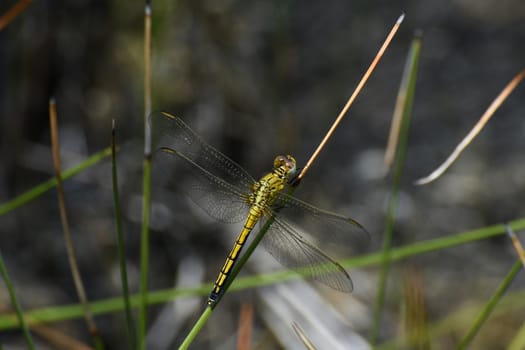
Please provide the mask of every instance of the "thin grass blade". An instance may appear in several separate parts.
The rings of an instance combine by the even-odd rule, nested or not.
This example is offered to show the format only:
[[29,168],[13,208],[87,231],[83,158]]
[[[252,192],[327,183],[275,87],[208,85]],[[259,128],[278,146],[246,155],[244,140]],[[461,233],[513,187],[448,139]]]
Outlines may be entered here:
[[131,349],[136,349],[136,333],[131,309],[131,305],[128,285],[127,270],[124,244],[124,238],[122,230],[120,199],[118,187],[118,177],[117,168],[116,149],[115,120],[113,120],[112,127],[111,145],[112,157],[111,155],[112,163],[112,174],[113,192],[117,241],[118,254],[120,265],[121,278],[123,298],[125,307],[126,319],[128,331],[128,342]]
[[0,17],[0,31],[1,31],[6,27],[17,17],[30,5],[31,1],[32,0],[20,0],[15,4],[6,12],[1,16]]
[[403,171],[410,123],[410,119],[415,91],[417,73],[421,44],[421,37],[417,33],[410,48],[404,72],[399,94],[398,102],[402,107],[396,107],[395,110],[402,110],[402,117],[401,126],[399,132],[397,148],[395,154],[395,158],[393,180],[390,195],[383,239],[382,258],[378,289],[375,303],[372,323],[370,337],[372,344],[376,345],[379,335],[379,331],[381,328],[381,317],[386,291],[386,282],[390,266],[391,258],[391,246],[397,203],[397,199],[401,183],[401,176]]
[[19,303],[15,292],[14,287],[10,278],[7,271],[2,254],[0,253],[0,272],[10,296],[12,304],[15,310],[18,321],[29,349],[34,350],[35,348],[34,344],[33,339],[30,332],[23,312],[21,307]]
[[87,296],[78,265],[75,249],[73,243],[65,200],[65,195],[62,184],[60,151],[59,144],[58,127],[56,111],[56,104],[53,98],[49,101],[49,111],[52,151],[53,155],[53,161],[57,182],[57,192],[60,216],[62,224],[66,249],[73,280],[78,297],[83,307],[84,316],[91,336],[95,345],[96,349],[103,349],[104,347],[101,339],[88,302]]
[[297,336],[303,344],[306,350],[316,350],[316,348],[313,343],[298,323],[294,322],[292,325],[293,329]]
[[[57,178],[54,177],[36,186],[24,193],[0,205],[0,216],[7,214],[19,207],[37,198],[57,185]],[[98,163],[111,154],[111,148],[107,148],[91,156],[76,166],[62,172],[62,180],[69,179],[78,174]]]
[[425,299],[425,292],[422,272],[414,265],[408,265],[404,270],[403,276],[404,282],[404,296],[403,301],[404,309],[404,327],[402,336],[407,349],[422,350],[430,349],[430,342],[428,333],[427,314]]
[[522,268],[521,260],[518,259],[494,294],[487,303],[484,308],[478,316],[475,321],[471,328],[466,335],[458,345],[457,349],[466,349],[471,343],[474,338],[481,328],[484,323],[488,318],[505,293],[516,276]]
[[477,136],[492,117],[496,111],[507,98],[510,94],[525,77],[525,70],[523,70],[514,77],[505,87],[490,105],[473,128],[457,146],[449,156],[443,163],[427,176],[414,181],[416,185],[425,185],[437,179],[458,159],[461,154],[471,143]]
[[144,19],[144,116],[144,150],[143,173],[143,192],[142,215],[140,259],[140,305],[139,310],[137,339],[138,345],[138,349],[145,349],[146,339],[146,322],[148,299],[149,241],[150,210],[151,202],[151,128],[147,117],[151,114],[151,10],[151,6],[150,1],[146,0],[145,4]]
[[509,225],[505,224],[505,228],[508,236],[509,236],[518,255],[518,256],[522,262],[522,263],[525,268],[525,253],[523,249],[523,247],[521,243],[512,229]]
[[[427,240],[396,248],[391,249],[391,262],[401,261],[405,259],[462,245],[499,236],[505,233],[505,227],[501,225],[494,225],[470,231],[452,234],[450,236]],[[78,304],[49,307],[25,312],[26,320],[29,326],[38,324],[55,322],[82,317],[82,306]],[[239,278],[231,285],[232,292],[252,288],[256,288],[300,278],[297,273],[287,270],[283,270],[262,275]],[[212,287],[211,282],[194,288],[173,288],[151,292],[148,296],[149,305],[164,303],[175,299],[198,295],[206,296]],[[94,315],[100,315],[124,311],[124,303],[121,297],[95,301],[90,304]],[[378,252],[345,260],[340,263],[346,268],[354,268],[378,265],[382,259],[382,253]],[[0,314],[0,330],[18,329],[19,325],[16,314],[10,313]],[[508,223],[515,231],[525,229],[525,217]],[[131,307],[138,307],[140,294],[131,295]]]
[[311,156],[297,177],[297,181],[301,180],[309,169],[341,121],[344,117],[373,72],[393,38],[397,32],[404,19],[405,15],[403,13],[397,20],[393,27],[375,56],[367,70],[364,74],[354,91],[341,111],[328,131],[325,136]]

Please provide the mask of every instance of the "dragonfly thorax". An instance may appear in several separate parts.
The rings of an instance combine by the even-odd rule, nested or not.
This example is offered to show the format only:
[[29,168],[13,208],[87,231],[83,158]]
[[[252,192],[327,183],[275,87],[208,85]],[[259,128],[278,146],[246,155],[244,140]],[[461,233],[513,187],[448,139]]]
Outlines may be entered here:
[[296,165],[295,159],[291,155],[284,156],[280,155],[275,158],[273,171],[265,175],[253,185],[251,193],[248,198],[248,204],[262,209],[267,205],[271,205],[279,192],[281,192],[287,183],[291,175],[295,173]]

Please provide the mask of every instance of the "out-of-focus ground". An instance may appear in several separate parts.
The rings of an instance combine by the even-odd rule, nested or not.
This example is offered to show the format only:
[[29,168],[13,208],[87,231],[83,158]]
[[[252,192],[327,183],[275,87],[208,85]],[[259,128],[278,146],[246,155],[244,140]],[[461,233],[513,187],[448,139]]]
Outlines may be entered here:
[[[411,184],[443,161],[508,81],[525,67],[525,3],[519,0],[482,1],[462,0],[432,1],[335,1],[313,2],[222,1],[153,2],[153,110],[166,110],[181,117],[208,141],[258,177],[269,167],[275,154],[290,153],[303,165],[348,98],[399,14],[406,12],[405,22],[366,87],[295,195],[319,206],[353,216],[372,233],[370,252],[381,248],[386,206],[391,181],[382,164],[382,155],[406,54],[415,29],[423,31],[423,46],[394,241],[396,246],[495,224],[525,216],[525,159],[524,146],[525,126],[525,87],[519,86],[474,143],[443,178],[428,186],[416,187]],[[64,168],[71,166],[109,144],[111,119],[115,117],[122,150],[119,156],[132,290],[137,291],[139,252],[141,149],[143,110],[143,5],[126,1],[34,1],[21,16],[0,33],[0,202],[4,202],[52,176],[47,107],[49,96],[56,97]],[[0,247],[25,309],[77,302],[64,248],[55,191],[0,218]],[[486,301],[516,258],[507,238],[498,238],[425,255],[412,260],[422,275],[429,321],[434,321],[469,303]],[[95,300],[120,294],[116,252],[109,162],[105,162],[65,183],[66,198],[76,247],[89,298]],[[180,261],[191,253],[205,264],[205,281],[212,281],[232,243],[218,233],[233,230],[208,220],[181,197],[176,207],[156,206],[151,237],[151,289],[171,288]],[[395,334],[400,311],[402,272],[399,265],[394,265],[388,291],[384,333],[385,340]],[[524,320],[522,311],[497,320],[507,327],[488,327],[486,337],[498,345],[507,343]],[[354,274],[355,294],[372,308],[377,268],[370,268]],[[121,314],[99,317],[104,338],[116,349],[125,326]],[[231,294],[231,310],[222,310],[223,319],[236,317],[237,302],[251,300],[248,295]],[[82,320],[64,324],[64,332],[86,339]],[[8,344],[20,342],[20,333],[12,332],[0,336]],[[494,343],[478,342],[477,348],[494,349]],[[520,275],[512,290],[523,288],[525,281]],[[5,12],[15,1],[0,3],[0,13]],[[7,293],[1,288],[2,303],[7,303]],[[152,307],[152,319],[158,308]]]

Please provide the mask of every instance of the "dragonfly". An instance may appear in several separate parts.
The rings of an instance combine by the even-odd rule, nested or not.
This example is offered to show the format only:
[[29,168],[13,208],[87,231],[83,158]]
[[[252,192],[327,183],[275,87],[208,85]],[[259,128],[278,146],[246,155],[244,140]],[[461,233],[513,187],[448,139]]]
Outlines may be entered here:
[[313,235],[321,240],[367,241],[369,236],[365,228],[354,219],[318,208],[288,194],[286,190],[290,187],[290,182],[297,173],[296,162],[291,155],[278,155],[274,160],[273,169],[257,181],[238,164],[207,143],[179,118],[165,112],[156,112],[150,117],[156,140],[158,139],[152,162],[162,168],[171,167],[176,163],[178,168],[188,172],[192,182],[188,185],[180,186],[199,207],[212,217],[222,222],[233,223],[244,221],[243,227],[216,279],[208,300],[209,305],[214,305],[223,294],[225,284],[250,234],[258,222],[261,226],[271,219],[271,223],[261,242],[268,252],[284,266],[294,270],[306,270],[310,277],[334,289],[344,292],[351,292],[353,288],[352,280],[345,269],[304,236],[299,229],[298,220],[307,222],[307,228],[315,228]]

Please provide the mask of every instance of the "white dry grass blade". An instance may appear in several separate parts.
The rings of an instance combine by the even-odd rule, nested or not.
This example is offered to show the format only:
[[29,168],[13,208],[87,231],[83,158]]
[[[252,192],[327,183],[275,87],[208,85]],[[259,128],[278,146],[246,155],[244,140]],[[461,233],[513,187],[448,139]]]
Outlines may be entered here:
[[260,314],[284,348],[300,348],[304,346],[294,332],[292,326],[293,322],[299,322],[311,341],[319,350],[326,349],[372,349],[369,343],[358,334],[353,331],[351,327],[337,311],[312,287],[307,282],[295,281],[277,285],[272,288],[265,288],[260,290],[259,296],[263,306]]
[[[348,308],[356,312],[350,311],[343,315],[339,312],[308,282],[304,280],[297,280],[268,287],[256,289],[261,303],[260,312],[267,325],[284,348],[293,349],[304,348],[304,345],[295,333],[292,326],[294,322],[300,324],[302,329],[318,350],[327,349],[372,349],[367,341],[353,330],[352,324],[366,324],[366,307],[362,305],[350,294],[343,295],[356,308]],[[268,272],[268,264],[279,265],[268,255],[260,250],[255,252],[251,259],[250,267],[256,268],[260,272]]]
[[[166,304],[155,320],[153,321],[146,338],[146,348],[159,350],[166,349],[172,349],[174,339],[181,331],[182,326],[186,324],[188,318],[193,316],[198,309],[202,307],[202,296],[179,298]],[[203,282],[205,270],[201,260],[194,256],[187,256],[179,265],[178,277],[176,283],[176,287],[180,288],[197,286]]]
[[507,234],[510,238],[515,249],[525,269],[525,253],[523,247],[521,243],[512,229],[508,224],[505,224],[505,228],[507,232]]
[[431,173],[427,176],[414,181],[416,185],[425,185],[439,178],[458,158],[466,148],[477,136],[492,117],[496,111],[507,98],[509,95],[525,77],[525,70],[523,70],[510,81],[490,105],[471,130],[457,146],[445,161]]
[[317,350],[317,349],[306,334],[305,334],[304,330],[300,327],[298,323],[294,322],[292,325],[293,329],[297,335],[298,337],[304,345],[307,350]]

